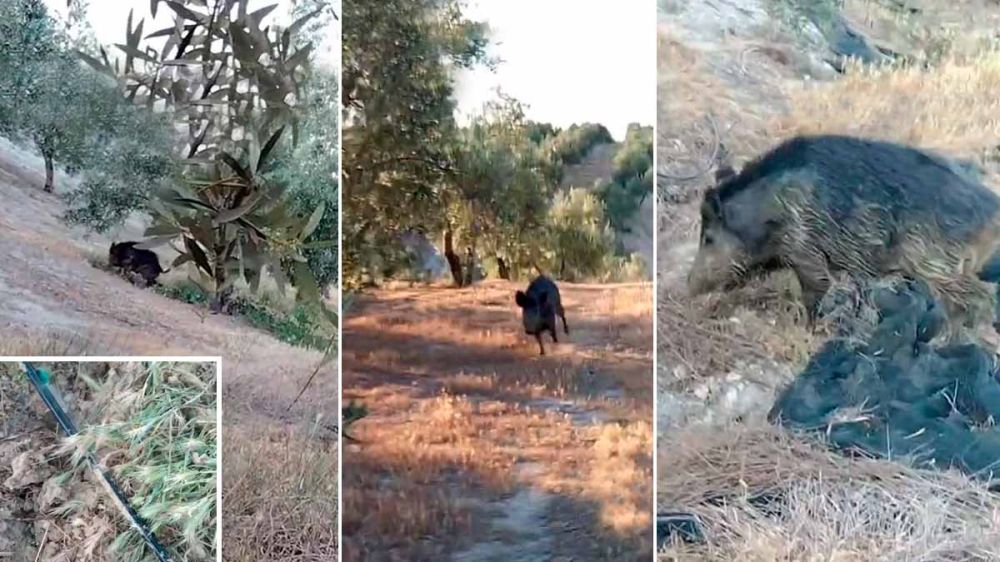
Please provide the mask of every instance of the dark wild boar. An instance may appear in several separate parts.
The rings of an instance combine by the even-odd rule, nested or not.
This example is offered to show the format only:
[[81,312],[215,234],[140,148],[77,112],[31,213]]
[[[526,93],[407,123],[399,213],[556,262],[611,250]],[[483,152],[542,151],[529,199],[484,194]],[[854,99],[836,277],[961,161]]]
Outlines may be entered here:
[[719,171],[717,185],[705,193],[701,208],[700,247],[687,281],[692,295],[741,285],[750,275],[788,267],[797,275],[811,324],[815,319],[818,303],[830,286],[832,273],[843,272],[862,277],[880,277],[895,273],[926,282],[945,306],[951,339],[960,327],[970,327],[993,315],[995,288],[980,276],[1000,243],[1000,197],[940,156],[898,144],[834,135],[792,137],[736,173],[727,170]]
[[133,283],[138,279],[142,281],[143,286],[151,286],[157,284],[157,276],[168,271],[161,268],[157,255],[153,251],[134,247],[139,242],[130,241],[112,244],[109,251],[109,265],[125,272]]
[[541,355],[546,355],[541,337],[543,332],[548,331],[551,335],[554,342],[558,343],[556,332],[556,314],[562,319],[565,334],[569,334],[568,326],[557,286],[552,280],[543,275],[539,275],[529,285],[526,292],[517,291],[515,295],[515,301],[522,310],[522,320],[525,333],[536,337],[539,344]]

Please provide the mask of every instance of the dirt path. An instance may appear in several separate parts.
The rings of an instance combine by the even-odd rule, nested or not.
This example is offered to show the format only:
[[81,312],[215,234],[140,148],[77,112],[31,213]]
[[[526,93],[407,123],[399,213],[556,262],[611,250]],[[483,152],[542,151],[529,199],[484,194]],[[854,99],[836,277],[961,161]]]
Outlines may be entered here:
[[349,447],[344,456],[344,560],[450,559],[456,562],[516,560],[647,560],[651,557],[652,291],[649,285],[560,285],[571,333],[556,344],[546,342],[547,357],[539,357],[535,339],[523,334],[513,296],[516,285],[492,280],[470,289],[433,288],[385,289],[364,296],[344,321],[344,400],[358,400],[371,412],[353,431],[362,443]]
[[[0,141],[0,264],[0,336],[4,341],[2,352],[9,354],[162,355],[206,355],[223,357],[224,442],[231,451],[223,467],[237,476],[226,480],[226,489],[238,484],[249,505],[283,501],[279,496],[264,501],[254,497],[253,485],[239,478],[251,463],[243,462],[246,455],[267,455],[269,451],[288,446],[318,413],[330,420],[338,420],[336,364],[329,364],[293,411],[287,414],[284,410],[321,359],[321,353],[289,346],[231,316],[205,315],[201,310],[135,286],[91,264],[105,261],[110,239],[137,239],[141,233],[141,221],[134,220],[104,237],[66,226],[60,219],[65,207],[60,197],[41,192],[42,165],[39,159]],[[234,520],[226,519],[226,550],[239,552],[229,541],[265,540],[268,531],[260,527],[282,523],[253,520],[253,514],[232,513]],[[336,439],[308,442],[307,446],[330,456],[329,462],[336,463]],[[184,278],[185,272],[173,271],[161,279],[164,284]],[[57,175],[57,186],[72,185],[64,176]],[[333,545],[315,547],[321,552],[332,555]],[[229,505],[242,506],[244,497],[236,497]],[[335,493],[323,492],[335,507]],[[335,521],[326,521],[326,525],[335,528]]]

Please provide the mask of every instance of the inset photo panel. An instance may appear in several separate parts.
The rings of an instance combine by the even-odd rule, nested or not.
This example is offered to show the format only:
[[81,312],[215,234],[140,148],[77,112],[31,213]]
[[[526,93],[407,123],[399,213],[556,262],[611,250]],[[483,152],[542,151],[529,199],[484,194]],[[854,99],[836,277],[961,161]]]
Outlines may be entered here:
[[650,560],[653,556],[653,121],[655,113],[655,4],[648,0],[631,0],[600,8],[569,1],[346,1],[343,5],[343,389],[342,559],[346,562],[404,560],[504,561],[509,560]]
[[221,496],[220,439],[222,413],[219,402],[220,358],[14,357],[0,359],[0,553],[11,562],[86,560],[95,562],[142,561],[214,562],[221,559],[219,501]]

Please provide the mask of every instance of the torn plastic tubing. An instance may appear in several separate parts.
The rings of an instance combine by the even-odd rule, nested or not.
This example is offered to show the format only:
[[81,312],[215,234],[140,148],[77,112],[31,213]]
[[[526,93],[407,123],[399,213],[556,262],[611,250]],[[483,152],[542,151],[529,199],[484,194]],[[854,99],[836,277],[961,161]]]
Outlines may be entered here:
[[687,543],[704,543],[705,539],[699,520],[694,514],[682,512],[659,512],[656,518],[657,544],[659,548],[672,541],[678,539]]

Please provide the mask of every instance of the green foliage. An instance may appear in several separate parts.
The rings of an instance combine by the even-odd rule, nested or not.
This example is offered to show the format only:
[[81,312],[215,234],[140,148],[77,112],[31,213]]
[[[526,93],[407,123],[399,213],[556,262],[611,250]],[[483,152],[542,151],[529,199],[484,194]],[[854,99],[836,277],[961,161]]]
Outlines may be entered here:
[[[180,172],[177,160],[171,154],[172,139],[169,133],[169,120],[163,114],[155,114],[142,108],[126,106],[118,112],[113,136],[106,136],[103,142],[94,146],[87,156],[85,166],[80,173],[80,183],[76,189],[65,195],[70,207],[66,214],[66,220],[72,224],[82,224],[101,232],[121,223],[133,211],[146,209],[149,194],[164,189],[171,181],[180,181]],[[105,92],[105,96],[116,96],[116,92]]]
[[393,260],[393,249],[398,249],[400,234],[415,226],[437,231],[446,225],[446,192],[454,183],[453,153],[457,133],[453,116],[453,70],[482,63],[493,64],[484,51],[487,43],[485,25],[465,19],[458,0],[391,0],[384,2],[351,1],[344,4],[342,93],[343,113],[343,232],[345,287],[361,285],[365,273]]
[[460,135],[460,151],[457,159],[458,179],[447,193],[452,203],[448,223],[452,228],[466,233],[467,243],[489,254],[504,258],[515,274],[540,259],[539,240],[543,235],[548,209],[555,190],[554,178],[546,174],[546,163],[543,149],[531,141],[532,125],[524,120],[524,108],[519,102],[501,94],[500,99],[487,105],[482,113]]
[[[193,264],[190,279],[211,297],[212,310],[225,310],[237,282],[246,282],[255,293],[265,272],[273,276],[282,292],[291,278],[300,300],[321,303],[317,274],[324,283],[336,279],[336,205],[327,205],[336,200],[336,142],[335,81],[327,75],[312,92],[304,89],[311,72],[312,43],[303,34],[319,32],[315,29],[303,31],[317,17],[332,16],[325,2],[311,1],[296,6],[296,19],[287,28],[266,21],[276,4],[252,9],[249,0],[217,2],[154,0],[150,5],[153,16],[161,6],[173,13],[173,25],[144,35],[144,19],[135,23],[131,11],[125,26],[125,42],[115,45],[124,57],[112,60],[102,47],[98,53],[78,53],[91,67],[114,79],[125,99],[148,110],[163,107],[185,133],[174,148],[187,166],[171,185],[153,189],[143,182],[134,187],[86,181],[78,196],[85,204],[78,220],[100,227],[119,219],[144,200],[155,218],[142,247],[178,241],[180,254],[172,267]],[[307,126],[305,143],[297,145],[302,116],[308,108],[313,120]],[[285,126],[292,128],[292,148],[278,147]],[[272,152],[286,153],[276,170],[266,167]],[[157,48],[150,46],[149,39],[166,38]],[[332,313],[321,306],[328,320],[335,323]],[[242,162],[232,154],[245,155]]]
[[[233,314],[244,319],[254,327],[270,333],[278,339],[291,345],[316,349],[322,351],[327,349],[330,340],[334,335],[331,324],[327,322],[322,312],[312,303],[295,303],[288,312],[281,307],[270,304],[265,300],[237,294],[230,302],[229,311]],[[154,290],[167,297],[197,306],[210,306],[210,298],[197,284],[188,281],[170,285],[158,285]]]
[[57,59],[60,48],[59,38],[42,0],[25,0],[21,1],[7,1],[0,3],[0,70],[0,125],[0,130],[5,135],[19,132],[20,110],[32,102],[34,97],[42,93],[45,85],[44,77],[36,72],[40,65]]
[[529,121],[526,124],[528,138],[533,143],[537,145],[541,145],[547,140],[556,136],[559,132],[559,130],[549,123],[544,123]]
[[579,163],[595,145],[613,143],[614,139],[604,125],[593,123],[585,123],[581,125],[574,124],[559,133],[551,139],[551,147],[562,163],[567,165]]
[[207,305],[209,302],[209,298],[201,289],[198,285],[190,281],[186,281],[170,285],[158,284],[153,287],[154,291],[164,296],[190,304],[195,305]]
[[[164,180],[181,181],[173,161],[208,163],[223,152],[257,154],[263,141],[256,133],[289,124],[295,137],[301,112],[298,104],[303,82],[308,78],[311,43],[300,39],[298,32],[327,10],[317,2],[308,2],[310,9],[286,28],[271,24],[266,19],[275,6],[251,9],[249,0],[208,3],[195,0],[169,1],[156,0],[151,3],[152,14],[163,8],[174,14],[172,26],[146,33],[144,18],[136,22],[131,11],[125,26],[125,41],[114,46],[121,58],[113,58],[103,47],[77,51],[77,56],[102,75],[120,95],[104,92],[103,99],[146,109],[137,113],[183,134],[142,139],[149,128],[124,121],[133,137],[146,143],[122,143],[102,151],[99,169],[72,198],[76,208],[68,218],[100,230],[121,221],[132,210],[145,210],[147,199],[165,191]],[[130,160],[142,164],[136,167],[122,166]],[[156,49],[149,45],[152,39],[160,41]]]
[[291,212],[283,188],[266,181],[257,173],[266,166],[270,152],[280,139],[282,128],[273,134],[259,154],[252,154],[249,162],[240,162],[226,152],[220,153],[221,162],[202,166],[203,175],[195,178],[191,185],[177,184],[150,202],[154,220],[145,233],[151,239],[138,247],[149,247],[179,239],[182,244],[172,268],[191,262],[195,268],[190,279],[212,298],[213,311],[224,310],[236,281],[248,282],[253,292],[257,292],[262,274],[267,270],[283,292],[287,284],[283,262],[291,261],[299,299],[320,301],[319,289],[301,254],[302,249],[332,245],[336,241],[305,243],[305,239],[315,231],[324,213],[324,206],[317,207],[309,216],[301,217]]
[[[464,285],[483,267],[515,279],[544,264],[577,278],[599,276],[616,247],[602,199],[577,189],[556,197],[564,166],[580,162],[595,145],[614,142],[606,127],[589,122],[560,131],[550,124],[528,121],[521,103],[501,93],[463,128],[454,121],[453,83],[455,69],[496,62],[486,56],[486,26],[466,19],[459,0],[393,0],[384,3],[352,2],[345,4],[343,50],[344,163],[343,284],[349,290],[407,271],[409,257],[401,241],[410,230],[424,233],[432,240],[444,240],[443,249],[456,285]],[[625,213],[651,189],[651,128],[632,135],[650,139],[645,146],[634,138],[617,166],[624,196],[614,209]]]
[[304,47],[309,44],[317,45],[323,41],[333,25],[338,16],[329,0],[292,0],[292,15],[293,21],[302,22],[290,35],[292,45],[297,48]]
[[[169,137],[164,121],[146,112],[137,112],[127,101],[116,95],[114,82],[83,66],[69,50],[67,40],[56,28],[41,2],[30,0],[17,0],[0,4],[0,118],[0,133],[13,141],[34,145],[45,159],[47,168],[46,190],[53,190],[53,168],[57,162],[70,170],[83,172],[83,197],[98,185],[109,192],[103,196],[112,208],[107,214],[87,209],[74,217],[78,219],[93,216],[99,228],[123,214],[116,207],[140,205],[141,198],[135,195],[158,183],[171,173],[171,163],[164,147],[169,148]],[[111,193],[121,187],[126,193]]]
[[604,203],[606,216],[616,232],[628,232],[628,222],[634,217],[645,198],[652,195],[654,183],[653,162],[653,128],[630,123],[624,142],[615,156],[612,180],[599,189],[601,198]]
[[287,313],[275,310],[262,303],[243,297],[238,297],[233,300],[231,307],[232,312],[244,318],[252,325],[273,335],[278,339],[291,345],[316,349],[322,351],[326,350],[333,335],[323,318],[316,308],[299,302]]
[[[207,161],[224,151],[258,152],[261,141],[255,133],[296,122],[302,82],[308,75],[311,44],[297,41],[299,29],[318,13],[306,14],[286,28],[265,23],[265,18],[278,6],[274,4],[250,11],[250,0],[237,0],[209,3],[197,0],[169,1],[154,0],[150,6],[154,14],[161,3],[173,13],[174,20],[171,26],[143,35],[144,18],[134,25],[131,12],[126,24],[125,42],[114,45],[125,57],[111,61],[102,47],[99,57],[81,51],[80,56],[95,69],[117,80],[125,96],[132,102],[152,108],[160,104],[175,111],[180,123],[188,128],[184,148],[186,157]],[[151,47],[148,39],[166,37],[159,50]]]
[[653,127],[643,127],[633,122],[627,129],[625,141],[615,156],[614,163],[613,181],[623,184],[632,179],[642,179],[653,166]]
[[[174,559],[202,562],[214,560],[216,548],[215,533],[217,513],[216,496],[217,471],[221,468],[217,457],[218,445],[216,375],[214,363],[148,363],[119,364],[102,379],[79,373],[80,382],[90,387],[90,402],[100,423],[81,427],[80,433],[64,440],[57,452],[69,461],[72,470],[60,476],[65,481],[72,477],[101,490],[92,477],[81,477],[90,470],[85,465],[86,453],[97,453],[129,496],[129,500],[140,516],[146,520]],[[103,542],[113,539],[107,549],[114,560],[136,562],[149,559],[148,547],[138,531],[131,527],[110,536],[95,535],[93,548],[99,552],[105,549]],[[79,501],[69,501],[59,508],[68,517],[93,516],[93,507]]]
[[[303,120],[298,144],[288,150],[286,142],[267,175],[268,180],[284,186],[289,197],[290,207],[293,212],[304,215],[321,206],[326,209],[316,229],[305,240],[306,244],[328,240],[337,240],[339,233],[338,229],[339,199],[338,179],[339,153],[338,147],[339,115],[335,109],[339,100],[336,75],[328,71],[318,71],[314,75],[306,91]],[[339,255],[336,245],[303,250],[309,267],[321,287],[337,283],[339,272]],[[287,263],[285,274],[292,275],[291,263]]]
[[567,280],[577,280],[599,275],[604,268],[606,258],[614,251],[614,235],[608,226],[604,216],[603,206],[594,194],[584,188],[573,188],[557,194],[548,216],[548,234],[547,239],[551,245],[549,255],[549,270],[558,272],[559,278]]

